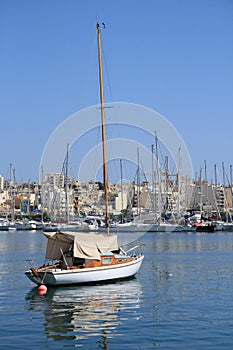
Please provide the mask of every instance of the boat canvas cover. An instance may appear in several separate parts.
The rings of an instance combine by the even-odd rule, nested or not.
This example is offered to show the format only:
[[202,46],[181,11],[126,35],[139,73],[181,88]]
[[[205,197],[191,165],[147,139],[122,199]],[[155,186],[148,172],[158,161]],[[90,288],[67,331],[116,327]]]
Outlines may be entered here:
[[47,245],[45,258],[47,259],[56,260],[60,260],[63,252],[67,251],[73,244],[74,240],[72,236],[65,235],[59,232],[43,232],[43,233],[48,239]]
[[92,234],[86,233],[72,232],[66,231],[68,232],[44,232],[44,234],[48,239],[47,247],[46,252],[46,259],[57,260],[61,259],[62,252],[65,252],[70,249],[73,249],[73,256],[78,258],[91,259],[95,259],[100,260],[100,254],[103,254],[113,250],[118,250],[117,235]]

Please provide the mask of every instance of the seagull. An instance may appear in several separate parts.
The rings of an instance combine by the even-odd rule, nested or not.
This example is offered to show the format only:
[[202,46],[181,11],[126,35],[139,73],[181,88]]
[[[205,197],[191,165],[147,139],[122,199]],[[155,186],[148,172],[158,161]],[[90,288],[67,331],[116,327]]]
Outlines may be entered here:
[[105,23],[102,22],[103,27],[105,30],[106,26]]

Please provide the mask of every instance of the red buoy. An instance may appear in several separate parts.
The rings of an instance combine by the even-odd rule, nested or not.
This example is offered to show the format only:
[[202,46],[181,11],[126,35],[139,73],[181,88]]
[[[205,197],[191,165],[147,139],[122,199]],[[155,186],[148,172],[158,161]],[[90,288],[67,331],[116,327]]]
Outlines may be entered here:
[[39,294],[42,295],[46,294],[47,292],[47,287],[44,285],[40,285],[38,288]]

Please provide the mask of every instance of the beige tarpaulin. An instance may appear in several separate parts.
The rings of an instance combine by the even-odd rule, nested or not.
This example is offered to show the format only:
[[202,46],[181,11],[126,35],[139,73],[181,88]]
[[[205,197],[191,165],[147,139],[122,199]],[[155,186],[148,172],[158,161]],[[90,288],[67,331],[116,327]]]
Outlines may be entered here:
[[56,260],[60,260],[62,255],[61,251],[64,252],[68,250],[70,246],[72,246],[74,240],[72,236],[70,237],[57,232],[43,232],[44,234],[48,239],[45,258],[47,259]]
[[117,236],[115,235],[93,234],[89,233],[69,232],[44,232],[44,234],[48,239],[47,247],[46,252],[46,259],[59,260],[61,259],[61,251],[65,253],[68,249],[73,248],[73,256],[86,259],[100,259],[100,254],[108,252],[112,250],[118,250]]
[[76,257],[83,258],[96,259],[100,260],[100,254],[102,253],[106,253],[112,250],[118,250],[117,237],[116,235],[112,236],[109,236],[101,234],[96,235],[90,234],[77,234],[79,235],[75,235],[74,246],[74,256]]

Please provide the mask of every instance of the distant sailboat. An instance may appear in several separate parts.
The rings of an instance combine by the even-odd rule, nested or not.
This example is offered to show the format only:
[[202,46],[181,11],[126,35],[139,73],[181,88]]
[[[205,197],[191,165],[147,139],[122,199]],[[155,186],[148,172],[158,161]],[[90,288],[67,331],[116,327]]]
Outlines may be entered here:
[[102,135],[103,165],[103,173],[105,193],[105,206],[106,212],[105,216],[106,230],[105,234],[94,234],[69,231],[65,232],[43,232],[48,239],[46,254],[46,259],[53,261],[38,268],[30,267],[25,273],[28,278],[33,282],[39,285],[43,284],[48,285],[71,285],[115,280],[128,278],[134,276],[138,271],[144,258],[142,253],[137,253],[138,246],[133,247],[126,252],[118,245],[117,239],[117,235],[111,235],[109,228],[108,194],[107,173],[106,141],[105,128],[104,103],[103,75],[102,70],[101,30],[97,22],[98,59],[99,63],[99,75],[100,91],[101,113]]

